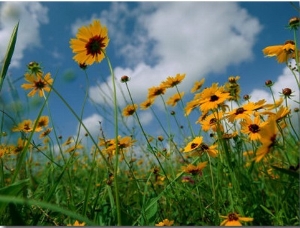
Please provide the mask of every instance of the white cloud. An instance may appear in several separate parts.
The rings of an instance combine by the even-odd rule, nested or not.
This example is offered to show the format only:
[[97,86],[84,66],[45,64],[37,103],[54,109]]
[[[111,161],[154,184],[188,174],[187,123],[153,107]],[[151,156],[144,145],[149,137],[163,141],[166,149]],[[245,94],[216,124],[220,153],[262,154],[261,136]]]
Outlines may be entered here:
[[[101,122],[103,121],[103,117],[97,114],[92,114],[92,115],[82,120],[83,123],[88,130],[92,137],[96,137],[100,135],[100,126],[99,122]],[[85,128],[81,126],[80,127],[80,138],[82,138],[86,132]],[[79,129],[79,126],[76,128]]]
[[[252,17],[236,3],[230,2],[160,2],[139,3],[137,8],[129,10],[124,3],[114,3],[110,11],[103,13],[101,17],[106,15],[110,37],[117,45],[119,54],[123,56],[126,61],[127,67],[116,66],[115,75],[118,81],[122,75],[126,74],[132,79],[129,83],[131,93],[138,103],[145,99],[149,88],[158,84],[169,76],[174,76],[178,73],[186,73],[186,78],[180,86],[181,90],[188,91],[194,82],[210,73],[223,71],[230,65],[248,61],[253,57],[252,48],[255,42],[256,35],[260,32],[261,26],[256,18]],[[92,86],[90,95],[97,103],[104,104],[103,100]],[[122,93],[118,90],[118,99],[122,107],[125,103]],[[110,76],[106,82],[99,85],[102,89],[112,84]],[[133,29],[133,33],[128,33],[129,24]]]
[[40,45],[40,41],[39,28],[41,23],[48,23],[48,17],[47,15],[48,9],[37,2],[4,2],[0,4],[0,35],[1,39],[0,48],[0,59],[2,60],[6,52],[9,40],[12,32],[14,28],[18,21],[20,22],[18,31],[17,42],[15,47],[15,51],[12,59],[11,66],[14,67],[18,67],[23,56],[24,51],[28,48],[36,47]]

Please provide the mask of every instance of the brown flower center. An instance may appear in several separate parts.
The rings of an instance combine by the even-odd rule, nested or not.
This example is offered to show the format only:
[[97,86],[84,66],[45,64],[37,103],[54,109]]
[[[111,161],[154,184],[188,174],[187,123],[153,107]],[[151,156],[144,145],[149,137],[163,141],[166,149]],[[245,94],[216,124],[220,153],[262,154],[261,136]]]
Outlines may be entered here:
[[231,221],[237,221],[238,219],[238,215],[237,217],[236,213],[232,213],[228,215],[228,220]]
[[100,37],[99,35],[92,37],[86,45],[85,47],[87,51],[87,55],[91,55],[94,56],[98,54],[101,54],[101,49],[105,47],[105,44],[103,43],[104,37]]
[[40,81],[36,81],[35,84],[35,88],[38,89],[43,89],[46,85],[46,83],[42,80],[38,80]]
[[218,96],[214,95],[213,94],[210,98],[210,101],[213,102],[218,100],[220,98]]
[[196,143],[192,143],[191,145],[191,149],[192,149],[196,148],[199,144]]
[[243,107],[241,107],[237,109],[235,113],[237,115],[241,114],[245,111]]
[[249,131],[253,132],[251,133],[256,133],[260,131],[258,130],[260,130],[258,125],[256,124],[250,124],[248,127]]
[[201,145],[201,149],[204,151],[208,150],[209,148],[206,144],[202,143]]

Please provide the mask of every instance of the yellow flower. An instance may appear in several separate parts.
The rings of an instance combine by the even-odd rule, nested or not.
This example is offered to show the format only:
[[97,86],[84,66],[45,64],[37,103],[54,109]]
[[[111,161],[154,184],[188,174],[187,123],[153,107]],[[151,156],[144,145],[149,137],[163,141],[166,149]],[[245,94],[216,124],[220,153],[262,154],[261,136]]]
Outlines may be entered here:
[[294,41],[290,40],[287,40],[284,45],[279,45],[269,46],[263,49],[263,54],[267,57],[276,57],[279,64],[280,63],[285,63],[291,58],[295,58],[295,45]]
[[185,110],[185,114],[186,116],[190,114],[192,110],[193,110],[198,107],[199,107],[200,103],[200,99],[194,97],[194,99],[188,102],[187,103],[184,109]]
[[243,120],[244,121],[240,122],[241,126],[241,132],[248,135],[251,141],[258,140],[259,140],[263,137],[261,129],[268,123],[266,122],[261,122],[260,116],[256,116],[253,121],[249,119]]
[[47,127],[49,123],[49,117],[47,116],[41,116],[38,121],[37,126],[37,128],[40,128]]
[[222,113],[221,111],[216,113],[214,112],[209,115],[202,116],[195,122],[201,124],[201,127],[203,131],[207,131],[211,130],[217,132],[215,131],[219,130],[223,131],[224,129],[223,125],[221,125],[220,120],[221,120],[223,116],[223,111]]
[[166,103],[167,104],[171,106],[176,106],[177,102],[181,100],[184,95],[184,92],[179,93],[181,94],[177,93],[175,94],[168,99]]
[[143,102],[140,104],[140,108],[141,110],[145,110],[149,108],[151,106],[152,106],[155,100],[153,97],[152,99],[148,99]]
[[255,162],[259,162],[262,158],[273,150],[276,141],[276,137],[278,130],[276,126],[276,120],[274,116],[271,116],[267,121],[266,125],[262,128],[261,133],[263,136],[260,140],[262,144],[257,150],[255,155],[256,157],[254,158]]
[[77,220],[76,220],[73,225],[71,224],[66,225],[68,226],[85,226],[85,222],[81,223]]
[[76,38],[70,40],[70,47],[75,55],[73,58],[78,64],[92,65],[95,62],[101,62],[105,56],[104,53],[105,48],[108,46],[109,41],[107,28],[104,26],[102,26],[99,20],[95,20],[88,26],[83,26],[78,29],[78,33],[76,34]]
[[207,163],[207,161],[205,162],[199,163],[197,166],[190,164],[186,166],[182,167],[182,169],[184,172],[192,174],[192,175],[201,174],[203,169],[206,167]]
[[252,102],[247,103],[241,107],[235,109],[228,113],[228,115],[226,116],[231,123],[238,119],[249,119],[251,115],[251,114],[255,113],[252,111],[255,111],[264,107],[266,101],[263,99],[259,101],[254,103]]
[[205,81],[205,78],[201,79],[200,81],[196,81],[194,84],[193,88],[191,89],[191,93],[195,93],[196,91],[200,90]]
[[202,140],[203,142],[203,137],[195,137],[192,141],[188,143],[186,147],[185,147],[183,152],[189,152],[194,150],[201,146]]
[[241,222],[239,221],[248,222],[253,221],[253,218],[244,217],[240,217],[239,214],[235,213],[231,213],[226,216],[220,216],[221,218],[225,218],[225,220],[219,225],[222,226],[242,226]]
[[227,100],[229,100],[230,96],[230,94],[226,92],[225,92],[223,87],[218,87],[218,83],[213,83],[213,85],[209,88],[204,89],[199,95],[199,99],[200,107],[201,111],[205,113],[209,111],[217,108]]
[[43,78],[42,74],[38,74],[34,75],[35,74],[30,74],[26,73],[25,76],[25,80],[29,82],[29,85],[28,83],[24,83],[21,87],[26,90],[31,89],[33,90],[28,94],[29,97],[34,96],[36,92],[38,92],[40,97],[43,97],[44,95],[44,91],[49,92],[51,89],[49,85],[52,85],[53,81],[53,80],[50,73],[47,73]]
[[161,84],[162,87],[169,88],[173,87],[179,84],[184,79],[186,75],[184,74],[178,74],[174,77],[167,77],[166,81],[163,81]]
[[123,116],[127,117],[133,115],[136,111],[138,107],[138,106],[137,104],[131,105],[133,104],[130,104],[128,105],[124,108],[122,113],[123,115]]
[[146,98],[150,99],[154,98],[165,93],[166,89],[167,88],[161,85],[159,86],[155,86],[148,89],[148,97]]
[[164,219],[163,221],[158,223],[159,224],[155,224],[155,226],[172,226],[174,222],[173,220],[169,221],[168,219]]
[[192,153],[192,156],[196,156],[200,155],[204,152],[208,153],[210,157],[216,157],[218,153],[218,152],[216,149],[217,145],[208,146],[204,143],[203,142],[203,137],[199,136],[201,137],[196,137],[195,139],[188,143],[186,147],[184,148],[183,152],[189,152],[194,151],[196,152]]

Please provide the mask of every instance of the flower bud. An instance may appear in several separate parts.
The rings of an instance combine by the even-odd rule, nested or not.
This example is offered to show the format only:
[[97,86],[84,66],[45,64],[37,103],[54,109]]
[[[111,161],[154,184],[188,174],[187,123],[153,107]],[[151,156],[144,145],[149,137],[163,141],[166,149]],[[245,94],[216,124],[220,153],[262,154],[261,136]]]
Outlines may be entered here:
[[295,29],[297,29],[299,26],[299,17],[293,17],[289,20],[289,24],[290,28]]
[[274,83],[270,80],[267,80],[265,83],[266,86],[271,87],[273,84]]
[[250,99],[250,96],[247,94],[243,96],[243,99],[247,101],[248,100]]
[[288,97],[292,94],[292,90],[289,88],[285,88],[282,90],[282,94]]
[[124,83],[128,82],[129,81],[129,77],[125,75],[121,77],[121,82]]

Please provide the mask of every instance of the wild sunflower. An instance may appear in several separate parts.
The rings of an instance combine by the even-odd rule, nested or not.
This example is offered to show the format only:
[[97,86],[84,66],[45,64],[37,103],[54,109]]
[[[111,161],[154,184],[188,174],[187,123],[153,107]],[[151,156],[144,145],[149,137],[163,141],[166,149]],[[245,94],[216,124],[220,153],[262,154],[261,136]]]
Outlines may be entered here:
[[150,98],[152,99],[148,99],[143,102],[140,104],[140,108],[141,110],[145,110],[149,108],[151,106],[152,106],[155,100],[154,98]]
[[194,96],[194,99],[186,103],[186,105],[184,109],[185,110],[185,114],[186,116],[190,114],[192,110],[193,111],[196,108],[200,106],[200,100],[199,98],[195,98]]
[[190,164],[186,166],[182,167],[182,169],[185,173],[189,173],[193,175],[200,174],[201,174],[203,169],[206,167],[207,163],[207,160],[206,162],[202,162],[197,165],[197,166]]
[[22,88],[26,90],[28,89],[32,89],[32,91],[27,95],[30,97],[34,96],[37,91],[39,95],[41,97],[45,96],[44,95],[44,91],[49,92],[51,89],[49,85],[52,85],[53,81],[53,80],[50,73],[47,73],[43,78],[43,75],[41,74],[35,74],[37,75],[26,73],[25,76],[25,80],[29,82],[29,84],[27,83],[21,85]]
[[187,75],[183,74],[178,74],[174,77],[167,77],[167,79],[161,83],[162,87],[169,88],[173,87],[177,85],[182,82],[182,81],[185,77]]
[[226,219],[219,225],[222,226],[242,226],[241,222],[239,221],[245,222],[249,222],[253,221],[253,218],[244,217],[240,217],[239,214],[235,213],[231,213],[226,216],[222,216],[222,215],[219,217],[224,218]]
[[81,223],[77,220],[76,220],[73,225],[71,224],[67,224],[67,226],[85,226],[85,222]]
[[124,108],[122,112],[123,116],[127,117],[133,115],[136,111],[138,107],[138,105],[136,104],[130,104],[128,105]]
[[195,93],[196,91],[200,90],[204,83],[205,82],[205,78],[203,78],[199,81],[196,81],[194,84],[194,85],[191,90],[191,93]]
[[104,52],[109,43],[108,32],[107,28],[104,26],[102,26],[99,20],[94,20],[90,25],[79,28],[75,38],[70,40],[70,47],[75,55],[73,58],[78,64],[92,65],[95,62],[101,62],[105,56]]
[[253,119],[255,120],[247,119],[246,119],[240,122],[241,126],[241,132],[245,134],[247,134],[251,141],[258,140],[265,136],[262,135],[262,128],[268,123],[266,122],[262,122],[260,116],[257,116]]
[[162,220],[164,221],[157,223],[159,224],[155,224],[155,226],[172,226],[174,222],[172,219],[171,221],[167,219]]
[[192,152],[191,155],[192,156],[198,156],[205,152],[210,156],[212,157],[216,157],[218,153],[217,148],[216,150],[217,145],[213,145],[209,146],[204,143],[203,142],[203,138],[201,135],[200,137],[196,137],[190,142],[187,145],[184,149],[183,152]]
[[278,130],[277,127],[276,120],[274,116],[272,116],[267,120],[267,124],[262,128],[261,133],[263,136],[260,140],[260,141],[262,144],[257,150],[254,158],[255,162],[258,162],[274,149],[274,146],[276,142],[276,138]]
[[[203,131],[207,131],[211,130],[216,132],[218,130],[224,131],[223,125],[217,123],[222,119],[224,114],[223,113],[222,111],[219,112],[214,112],[208,115],[202,116],[196,121],[196,123],[200,123]],[[220,129],[217,128],[219,127]]]
[[179,103],[177,102],[181,100],[184,95],[184,92],[180,92],[182,93],[177,93],[170,97],[169,98],[166,102],[166,104],[170,105],[171,106],[176,106],[177,103]]
[[41,116],[38,121],[37,126],[37,128],[40,128],[47,127],[49,123],[49,117],[47,116]]
[[33,120],[28,119],[26,120],[25,120],[20,123],[16,126],[12,128],[13,133],[14,132],[18,131],[28,133],[28,132],[32,132],[34,128],[35,133],[36,132],[39,132],[43,129],[40,127],[36,126],[35,130],[34,127],[34,125],[32,121]]
[[148,97],[146,98],[150,99],[155,98],[160,95],[163,95],[166,91],[166,87],[162,85],[158,86],[155,86],[148,89]]
[[263,99],[259,101],[254,103],[255,102],[251,102],[247,103],[241,107],[235,109],[228,113],[228,114],[226,117],[232,124],[235,120],[240,119],[250,119],[251,115],[254,114],[254,111],[258,110],[264,107],[265,105],[266,100]]
[[213,83],[213,85],[209,88],[204,89],[200,94],[199,96],[200,104],[200,110],[205,113],[209,111],[217,108],[227,100],[231,97],[229,93],[225,91],[223,87],[218,87],[218,83]]
[[[267,57],[276,57],[279,64],[280,63],[285,63],[291,58],[295,58],[295,45],[294,41],[290,40],[287,40],[283,45],[279,45],[269,46],[263,49],[263,54]],[[299,53],[300,55],[300,52]]]

